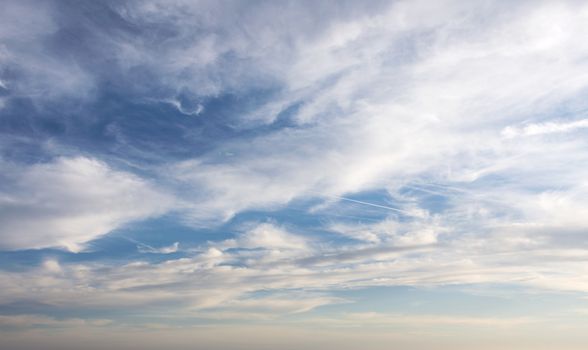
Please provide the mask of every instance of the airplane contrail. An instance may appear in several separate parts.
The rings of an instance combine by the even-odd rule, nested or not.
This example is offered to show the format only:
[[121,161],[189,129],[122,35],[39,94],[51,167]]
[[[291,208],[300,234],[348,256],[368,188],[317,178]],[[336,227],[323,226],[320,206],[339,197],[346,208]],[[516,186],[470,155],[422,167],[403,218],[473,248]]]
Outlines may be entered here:
[[377,204],[358,200],[345,197],[330,195],[321,194],[317,192],[314,193],[316,193],[326,197],[347,201],[356,203],[370,206],[389,210],[395,211],[406,215],[413,216],[412,214],[406,211],[396,208]]

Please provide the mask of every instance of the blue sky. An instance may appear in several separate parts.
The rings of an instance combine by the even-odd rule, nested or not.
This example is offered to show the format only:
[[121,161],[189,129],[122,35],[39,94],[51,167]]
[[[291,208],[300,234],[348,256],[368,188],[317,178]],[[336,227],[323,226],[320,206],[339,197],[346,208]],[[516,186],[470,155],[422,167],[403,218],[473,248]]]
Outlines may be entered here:
[[78,349],[81,342],[120,349],[194,349],[330,349],[390,349],[585,349],[588,318],[588,74],[588,6],[578,1],[39,1],[3,1],[0,20],[0,349]]

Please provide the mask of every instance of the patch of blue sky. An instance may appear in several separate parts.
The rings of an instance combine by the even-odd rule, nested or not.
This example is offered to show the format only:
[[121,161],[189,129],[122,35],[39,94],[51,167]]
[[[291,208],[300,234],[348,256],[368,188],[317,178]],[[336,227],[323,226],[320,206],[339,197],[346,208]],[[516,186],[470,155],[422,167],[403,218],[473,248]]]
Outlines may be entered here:
[[306,104],[302,101],[295,101],[287,106],[276,115],[275,120],[271,123],[270,127],[273,129],[278,129],[290,127],[300,127],[295,118],[300,109]]
[[4,159],[12,161],[16,161],[26,164],[30,164],[49,159],[43,149],[43,143],[47,141],[50,136],[55,133],[58,128],[45,118],[38,118],[37,112],[32,102],[26,98],[10,98],[2,110],[2,118],[0,118],[0,131],[2,135],[0,142],[0,151]]
[[25,271],[40,265],[48,258],[56,256],[60,256],[64,254],[63,251],[55,249],[32,249],[28,250],[8,251],[0,251],[0,270],[19,272],[17,271]]

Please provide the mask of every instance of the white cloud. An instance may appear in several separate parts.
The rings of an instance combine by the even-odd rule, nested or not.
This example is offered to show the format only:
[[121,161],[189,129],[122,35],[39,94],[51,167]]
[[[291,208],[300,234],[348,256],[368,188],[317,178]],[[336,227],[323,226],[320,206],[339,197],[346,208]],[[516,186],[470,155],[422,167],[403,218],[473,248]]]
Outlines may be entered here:
[[287,232],[284,230],[271,224],[265,223],[256,226],[238,238],[236,247],[242,248],[254,248],[277,249],[288,249],[303,250],[308,249],[308,247],[305,239]]
[[568,122],[559,121],[555,121],[540,123],[532,123],[519,128],[510,126],[502,130],[502,135],[508,138],[519,136],[528,136],[558,133],[563,133],[575,131],[579,129],[588,128],[588,119],[582,119]]
[[190,116],[197,116],[203,112],[204,111],[204,107],[200,104],[195,104],[197,105],[193,108],[186,108],[182,103],[182,102],[176,99],[167,99],[163,101],[168,103],[174,107],[181,113]]
[[170,197],[160,192],[146,181],[132,174],[112,169],[104,163],[90,158],[79,157],[75,158],[59,158],[52,162],[14,168],[5,163],[6,168],[11,170],[4,174],[6,182],[0,200],[2,229],[0,246],[4,249],[25,249],[49,247],[65,247],[70,250],[75,251],[82,249],[84,243],[107,233],[130,222],[160,215],[170,209],[172,202]]

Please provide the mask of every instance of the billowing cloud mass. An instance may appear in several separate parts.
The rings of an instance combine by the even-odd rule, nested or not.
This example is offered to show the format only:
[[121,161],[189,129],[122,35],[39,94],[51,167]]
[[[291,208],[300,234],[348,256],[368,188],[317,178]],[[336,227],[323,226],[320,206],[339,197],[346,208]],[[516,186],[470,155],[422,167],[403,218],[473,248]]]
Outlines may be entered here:
[[[457,349],[580,349],[588,340],[585,335],[588,283],[588,120],[585,94],[588,84],[588,5],[575,1],[366,1],[46,1],[7,1],[0,12],[0,289],[0,348],[36,348],[40,343],[60,349],[75,348],[74,344],[107,335],[113,348],[125,348],[132,337],[156,334],[139,345],[183,349],[197,342],[207,349],[274,348],[384,348],[429,349],[433,343]],[[255,335],[238,345],[225,336]],[[557,323],[557,334],[548,332]]]

